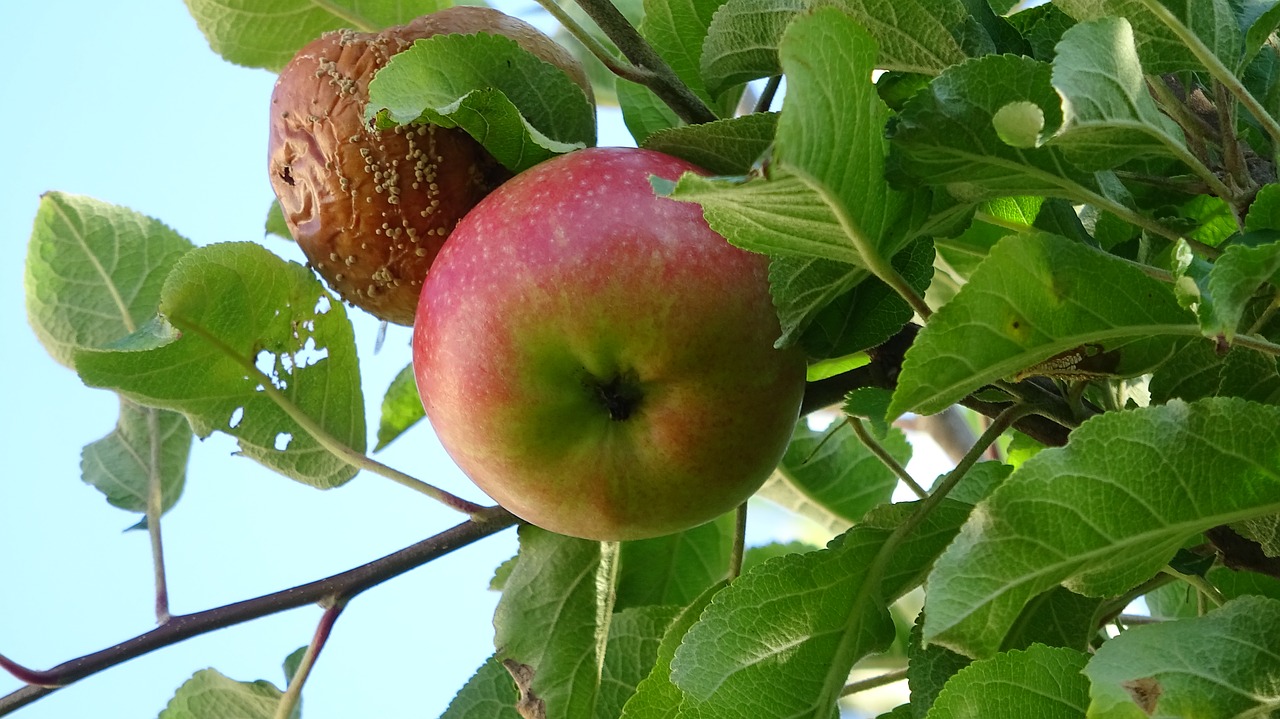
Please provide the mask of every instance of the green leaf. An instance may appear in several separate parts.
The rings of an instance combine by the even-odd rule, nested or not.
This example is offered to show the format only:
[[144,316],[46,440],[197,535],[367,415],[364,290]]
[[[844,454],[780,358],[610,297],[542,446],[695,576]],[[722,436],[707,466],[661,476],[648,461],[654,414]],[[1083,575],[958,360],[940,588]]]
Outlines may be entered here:
[[291,242],[294,241],[290,230],[284,217],[283,212],[278,200],[273,200],[269,209],[264,226],[264,236],[273,235]]
[[1228,343],[1234,341],[1249,300],[1267,283],[1276,284],[1280,281],[1280,241],[1253,247],[1234,245],[1228,247],[1214,263],[1197,311],[1204,334],[1210,338],[1221,337]]
[[957,0],[841,0],[834,5],[848,13],[869,33],[878,47],[875,67],[882,69],[935,75],[947,68],[968,58],[995,52],[995,46],[979,21],[975,19],[964,3]]
[[618,100],[626,127],[638,145],[644,145],[652,134],[683,125],[681,119],[647,87],[618,78],[615,84]]
[[1263,230],[1280,230],[1280,184],[1273,183],[1264,186],[1260,189],[1249,207],[1245,222],[1245,232],[1255,232]]
[[[773,159],[813,189],[830,208],[845,236],[844,244],[855,252],[854,264],[875,267],[874,258],[891,258],[906,242],[905,223],[912,206],[911,197],[890,189],[885,178],[886,143],[882,135],[890,113],[880,100],[870,79],[875,66],[875,43],[851,18],[833,8],[822,8],[795,20],[786,30],[779,51],[789,84],[779,122]],[[835,147],[828,141],[831,137],[842,138]]]
[[701,54],[701,73],[709,92],[716,95],[745,82],[782,73],[777,49],[783,33],[790,21],[810,4],[805,0],[728,0],[716,11],[708,28]]
[[643,147],[687,160],[716,175],[746,175],[766,155],[773,140],[777,124],[778,113],[755,113],[704,124],[661,130],[648,135],[644,140]]
[[1190,401],[1213,396],[1238,397],[1268,404],[1280,404],[1280,378],[1276,359],[1247,349],[1235,348],[1223,355],[1217,352],[1213,342],[1202,341],[1187,344],[1154,372],[1149,384],[1149,389],[1152,403],[1165,403],[1174,398]]
[[1028,58],[1007,55],[984,57],[953,66],[936,78],[925,91],[916,94],[889,124],[887,131],[896,165],[921,184],[944,185],[954,196],[974,202],[995,197],[1041,195],[1091,203],[1099,199],[1096,178],[1072,166],[1065,158],[1061,149],[1045,144],[1032,148],[1010,146],[999,137],[994,124],[996,113],[1012,103],[1031,103],[1039,108],[1044,117],[1043,139],[1053,136],[1063,122],[1060,98],[1051,83],[1051,65]]
[[[948,499],[968,504],[975,505],[987,496],[1010,476],[1014,468],[1008,464],[992,461],[984,461],[974,464],[964,476],[947,495]],[[936,487],[942,476],[932,485]]]
[[[851,523],[857,522],[872,508],[889,501],[898,483],[898,477],[881,462],[858,438],[848,423],[841,423],[824,432],[811,431],[802,418],[782,459],[780,469],[794,485],[816,502]],[[894,427],[886,436],[879,438],[879,443],[903,466],[911,456],[911,448],[902,432]]]
[[748,547],[744,555],[742,569],[744,573],[759,565],[776,557],[792,554],[816,551],[820,548],[802,541],[792,541],[787,543],[774,542],[754,547]]
[[884,436],[889,433],[890,425],[884,420],[892,397],[892,390],[876,387],[861,387],[847,394],[841,408],[843,413],[852,418],[860,418],[870,423],[874,436]]
[[[828,358],[845,356],[877,346],[896,334],[913,317],[913,311],[903,298],[878,279],[868,278],[824,307],[813,316],[800,342],[811,358]],[[920,240],[912,243],[895,255],[892,262],[894,268],[918,294],[923,294],[932,280],[934,254],[932,244],[929,240]]]
[[1033,598],[1025,607],[1005,638],[1000,650],[1025,649],[1034,644],[1068,648],[1083,652],[1090,650],[1090,642],[1098,633],[1098,613],[1105,600],[1092,597],[1085,597],[1058,586],[1048,590]]
[[321,3],[310,0],[185,0],[188,9],[213,50],[227,60],[236,64],[278,71],[306,44],[327,31],[343,28],[374,30],[405,23],[414,18],[453,5],[447,0],[428,0],[412,3],[390,2],[369,2],[361,0],[331,0]]
[[[854,290],[870,275],[867,271],[854,265],[824,259],[789,256],[772,256],[770,260],[769,277],[771,294],[781,322],[782,334],[776,344],[780,347],[790,346],[801,340],[808,329],[834,303],[847,297],[855,304],[862,298],[863,293],[853,294]],[[827,352],[820,334],[810,340],[816,345],[812,351],[819,356]],[[837,339],[829,344],[830,351],[834,351]],[[860,329],[860,325],[851,325],[850,330]],[[839,315],[839,309],[833,309],[832,313]]]
[[1241,59],[1243,39],[1236,17],[1227,0],[1058,0],[1054,4],[1081,22],[1107,16],[1126,18],[1133,28],[1145,72],[1155,75],[1191,70],[1203,70],[1204,66],[1180,36],[1193,37],[1207,52],[1214,55],[1228,68],[1235,69]]
[[1232,528],[1243,537],[1258,544],[1265,556],[1271,558],[1280,557],[1280,515],[1270,515],[1262,517],[1247,519],[1233,525]]
[[598,719],[618,719],[628,701],[635,693],[639,684],[651,674],[658,659],[660,643],[668,628],[681,612],[681,606],[646,606],[627,609],[614,614],[611,621],[601,680],[601,689],[594,716]]
[[1111,169],[1137,157],[1166,154],[1195,161],[1185,146],[1182,132],[1172,120],[1160,112],[1150,94],[1135,45],[1131,25],[1122,18],[1106,18],[1079,24],[1066,31],[1057,47],[1057,56],[1053,62],[1052,83],[1062,96],[1063,124],[1051,144],[1062,148],[1067,159],[1087,170]]
[[80,351],[74,359],[87,385],[114,389],[139,404],[182,412],[200,438],[218,429],[237,438],[243,454],[285,475],[319,488],[335,487],[354,476],[356,469],[331,452],[300,423],[300,417],[352,451],[365,451],[364,409],[353,332],[342,305],[332,299],[308,269],[280,259],[255,243],[227,243],[191,250],[174,266],[160,294],[160,320],[145,327],[112,348]]
[[441,719],[522,719],[515,706],[519,696],[511,675],[503,666],[497,656],[493,656],[484,663],[453,698]]
[[205,669],[197,672],[179,688],[164,710],[159,714],[159,719],[273,719],[278,704],[283,694],[275,685],[265,681],[241,682],[230,679],[213,669]]
[[377,443],[373,451],[380,451],[426,416],[418,391],[412,364],[409,364],[398,373],[387,390],[382,401],[380,422],[377,434]]
[[508,37],[484,33],[461,35],[438,35],[418,41],[410,48],[392,57],[370,82],[366,118],[402,125],[421,120],[444,127],[461,127],[512,172],[519,172],[552,156],[595,144],[595,116],[593,107],[580,87],[556,66],[537,57]]
[[948,680],[972,661],[968,658],[937,644],[924,645],[923,640],[923,615],[919,615],[911,630],[907,647],[908,665],[907,669],[912,711],[908,716],[923,719]]
[[495,639],[498,655],[510,672],[524,676],[516,680],[523,698],[532,695],[545,704],[546,717],[591,717],[599,697],[617,568],[616,556],[602,550],[602,543],[565,537],[527,525],[519,527],[520,557],[507,580],[494,616]]
[[639,28],[640,33],[667,63],[683,83],[697,94],[708,106],[714,106],[718,97],[727,87],[720,88],[714,93],[708,93],[701,74],[703,44],[714,15],[724,0],[644,0],[644,17]]
[[[730,716],[800,716],[826,719],[834,715],[836,700],[856,659],[889,647],[896,635],[885,604],[915,585],[934,557],[949,541],[967,509],[951,503],[938,508],[895,552],[884,580],[870,587],[866,573],[890,534],[915,506],[894,504],[819,551],[778,557],[743,575],[718,594],[686,636],[673,661],[672,680],[686,695],[680,714],[681,719],[716,718]],[[783,692],[760,692],[759,687],[787,687]]]
[[814,501],[798,488],[779,471],[775,471],[754,496],[770,502],[798,517],[805,519],[829,536],[835,536],[849,529],[850,523]]
[[1004,378],[1034,375],[1125,377],[1146,373],[1173,354],[1180,344],[1177,338],[1199,333],[1190,314],[1179,306],[1168,286],[1150,277],[1132,265],[1098,251],[1049,234],[1013,236],[1000,241],[955,298],[936,313],[907,352],[890,414],[893,418],[908,410],[931,415],[987,384]]
[[282,663],[282,667],[286,681],[286,686],[292,683],[296,674],[299,669],[309,647],[308,645],[302,645],[286,656]]
[[1067,29],[1075,24],[1075,20],[1061,10],[1055,3],[1045,3],[1035,7],[1027,8],[1007,18],[1008,22],[1021,34],[1030,47],[1032,57],[1046,62],[1052,61],[1056,53],[1056,46]]
[[1248,63],[1267,42],[1270,37],[1280,26],[1280,3],[1275,0],[1228,0],[1236,13],[1240,28],[1245,35],[1245,47],[1241,64]]
[[83,480],[103,493],[109,503],[126,511],[146,513],[148,505],[148,497],[153,482],[159,482],[161,512],[167,512],[182,494],[192,439],[192,431],[185,417],[177,413],[140,406],[122,397],[120,401],[120,415],[116,428],[108,435],[86,446],[82,452],[81,467]]
[[693,601],[709,587],[722,580],[728,573],[735,524],[733,512],[710,522],[684,531],[655,538],[621,542],[615,610],[619,611],[631,607],[650,605],[667,605],[684,606]]
[[78,349],[102,348],[137,330],[155,314],[163,282],[175,264],[194,245],[160,222],[132,211],[85,197],[50,191],[41,198],[28,247],[24,279],[28,318],[34,333],[55,360],[74,369],[73,356]]
[[1280,511],[1280,409],[1233,399],[1211,399],[1189,404],[1181,402],[1095,417],[1077,428],[1066,447],[1047,449],[1029,460],[979,507],[933,571],[926,601],[926,641],[940,643],[971,656],[988,656],[995,652],[1030,598],[1060,583],[1078,594],[1095,597],[1119,595],[1157,572],[1188,538],[1214,526]]
[[705,591],[680,612],[669,624],[658,647],[656,657],[651,671],[638,685],[635,692],[623,707],[620,719],[677,719],[680,705],[683,700],[683,694],[671,680],[671,663],[684,637],[716,594],[726,585],[720,582]]
[[1196,717],[1206,719],[1272,716],[1280,707],[1275,686],[1280,679],[1280,634],[1274,630],[1280,625],[1280,601],[1259,597],[1244,597],[1232,601],[1202,617],[1131,628],[1103,645],[1083,670],[1092,684],[1089,716],[1104,719]]
[[927,715],[927,719],[1025,719],[1030,716],[1039,719],[1080,719],[1088,706],[1089,681],[1080,674],[1090,656],[1080,651],[1036,645],[1022,651],[1013,651],[972,663],[955,674],[940,693]]

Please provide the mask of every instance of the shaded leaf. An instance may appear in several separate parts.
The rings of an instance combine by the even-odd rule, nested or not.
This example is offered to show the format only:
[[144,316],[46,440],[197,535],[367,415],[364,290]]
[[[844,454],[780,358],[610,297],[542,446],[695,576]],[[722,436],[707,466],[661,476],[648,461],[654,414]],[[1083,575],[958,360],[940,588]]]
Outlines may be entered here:
[[519,699],[517,690],[510,674],[495,655],[487,660],[467,682],[452,700],[441,719],[522,719],[514,706]]
[[1114,257],[1050,234],[1012,236],[1000,241],[955,298],[936,313],[907,353],[890,415],[895,417],[906,411],[935,413],[991,382],[1012,376],[1046,374],[1123,377],[1146,373],[1173,354],[1185,337],[1198,331],[1190,314],[1179,306],[1169,287]]
[[1227,0],[1061,0],[1055,0],[1055,5],[1079,21],[1090,20],[1105,16],[1124,17],[1133,27],[1143,65],[1149,74],[1164,74],[1187,70],[1204,70],[1203,66],[1181,36],[1194,37],[1208,53],[1215,55],[1226,67],[1234,69],[1240,61],[1243,40],[1237,19]]
[[722,590],[726,583],[721,582],[709,588],[680,612],[669,624],[658,647],[653,667],[648,676],[639,683],[634,694],[624,706],[619,719],[677,719],[684,694],[671,680],[671,663],[685,635],[699,618],[716,593]]
[[1097,652],[1084,671],[1092,685],[1089,716],[1104,719],[1128,717],[1202,717],[1206,719],[1252,716],[1267,717],[1280,708],[1280,697],[1275,690],[1280,678],[1280,634],[1274,630],[1280,623],[1280,600],[1249,596],[1234,600],[1202,617],[1131,628],[1105,644]]
[[778,113],[754,113],[709,123],[661,130],[648,135],[642,147],[682,158],[718,175],[746,175],[767,152],[772,143],[777,123]]
[[[889,501],[898,483],[898,477],[881,462],[858,438],[848,423],[840,423],[823,432],[812,431],[802,419],[781,461],[780,469],[794,485],[816,502],[851,523],[857,522],[874,507]],[[880,443],[902,466],[911,457],[911,448],[902,432],[895,428],[879,439]]]
[[616,92],[625,125],[638,145],[644,145],[652,134],[660,131],[678,127],[682,125],[680,118],[647,87],[618,78],[615,84]]
[[1024,650],[1007,652],[988,659],[974,662],[956,673],[938,696],[927,715],[928,719],[1025,719],[1030,716],[1039,719],[1080,719],[1088,706],[1089,681],[1080,674],[1090,656],[1080,651],[1036,645]]
[[409,364],[399,372],[390,385],[383,398],[375,452],[380,451],[426,416],[418,391],[412,364]]
[[1189,342],[1155,371],[1149,383],[1149,389],[1152,403],[1165,403],[1174,398],[1190,401],[1213,396],[1236,397],[1271,404],[1280,403],[1280,378],[1276,358],[1242,348],[1235,348],[1223,355],[1217,352],[1212,341]]
[[744,82],[780,74],[782,70],[777,49],[784,31],[793,18],[810,4],[806,0],[727,0],[716,11],[708,28],[702,49],[700,70],[709,91],[715,95]]
[[659,653],[659,645],[672,621],[681,613],[681,606],[647,606],[631,608],[615,613],[611,620],[607,646],[601,679],[601,688],[594,715],[597,719],[618,719],[624,706],[635,693],[639,684],[654,670]]
[[81,467],[83,480],[103,493],[109,503],[127,511],[145,513],[153,480],[159,485],[161,512],[166,512],[176,503],[183,489],[193,433],[185,417],[178,413],[140,406],[122,397],[120,401],[120,415],[116,428],[108,435],[86,446],[82,452]]
[[728,572],[735,524],[734,516],[731,512],[711,522],[683,531],[649,539],[621,542],[615,610],[647,605],[666,605],[685,606],[702,594],[707,588],[724,579]]
[[936,564],[926,602],[925,641],[936,641],[971,656],[991,656],[1032,597],[1060,583],[1077,593],[1094,597],[1119,595],[1157,572],[1192,535],[1221,524],[1280,511],[1280,409],[1229,399],[1210,399],[1190,404],[1178,403],[1097,416],[1077,428],[1066,447],[1046,449],[1028,461],[976,509],[960,535]]
[[270,206],[264,226],[264,236],[274,235],[280,238],[291,242],[294,241],[290,230],[284,217],[283,212],[278,200],[273,200]]
[[923,719],[948,680],[959,671],[971,663],[969,658],[937,644],[925,645],[922,640],[923,615],[919,615],[913,625],[907,646],[908,666],[907,670],[911,701],[909,717]]

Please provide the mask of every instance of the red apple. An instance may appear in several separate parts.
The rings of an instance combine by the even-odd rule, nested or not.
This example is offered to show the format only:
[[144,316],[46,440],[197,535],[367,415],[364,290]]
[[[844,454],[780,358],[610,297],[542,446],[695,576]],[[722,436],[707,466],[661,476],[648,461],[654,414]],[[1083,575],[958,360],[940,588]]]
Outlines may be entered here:
[[452,458],[481,489],[520,518],[557,533],[598,540],[636,539],[679,531],[709,521],[742,503],[759,488],[781,458],[797,419],[805,378],[805,359],[799,351],[773,348],[781,330],[767,285],[768,258],[733,247],[706,225],[698,206],[654,195],[649,175],[672,179],[697,168],[681,160],[645,149],[586,149],[549,160],[507,182],[479,203],[455,228],[428,275],[417,307],[412,356],[418,385],[429,420]]

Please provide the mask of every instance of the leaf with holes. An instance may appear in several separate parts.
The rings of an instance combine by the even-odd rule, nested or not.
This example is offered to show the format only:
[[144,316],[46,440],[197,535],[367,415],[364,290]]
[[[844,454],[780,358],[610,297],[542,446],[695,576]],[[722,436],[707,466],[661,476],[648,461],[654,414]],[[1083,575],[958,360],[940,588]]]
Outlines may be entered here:
[[307,268],[284,261],[256,244],[230,243],[190,250],[173,268],[160,294],[159,318],[110,348],[80,350],[74,359],[87,385],[113,389],[140,404],[174,410],[186,416],[196,434],[204,438],[217,429],[238,438],[242,453],[289,477],[320,488],[335,487],[354,476],[356,469],[330,450],[342,447],[362,453],[365,447],[364,409],[352,329],[341,304],[333,300]]

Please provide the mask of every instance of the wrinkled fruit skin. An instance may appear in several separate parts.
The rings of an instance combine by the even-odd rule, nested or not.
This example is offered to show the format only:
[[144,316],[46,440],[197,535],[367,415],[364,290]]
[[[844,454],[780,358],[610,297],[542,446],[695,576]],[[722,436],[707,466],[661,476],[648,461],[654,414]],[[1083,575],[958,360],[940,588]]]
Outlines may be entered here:
[[481,489],[519,517],[554,532],[596,540],[634,539],[667,534],[702,524],[738,506],[759,488],[782,456],[797,418],[805,380],[805,359],[799,351],[772,347],[781,331],[767,285],[768,258],[733,247],[706,225],[699,206],[655,196],[648,176],[675,179],[696,166],[646,149],[586,149],[544,162],[518,176],[487,197],[460,223],[429,274],[420,299],[412,344],[416,379],[429,420],[450,456]]
[[537,56],[566,70],[590,96],[590,86],[579,63],[564,49],[526,23],[485,7],[453,7],[374,34],[345,30],[328,33],[304,47],[281,72],[272,95],[269,146],[269,177],[290,230],[311,264],[343,299],[382,319],[399,324],[411,325],[423,279],[441,246],[460,218],[491,190],[509,178],[511,174],[463,130],[424,125],[375,130],[363,121],[370,80],[394,55],[410,47],[415,40],[439,34],[485,32],[506,35]]

